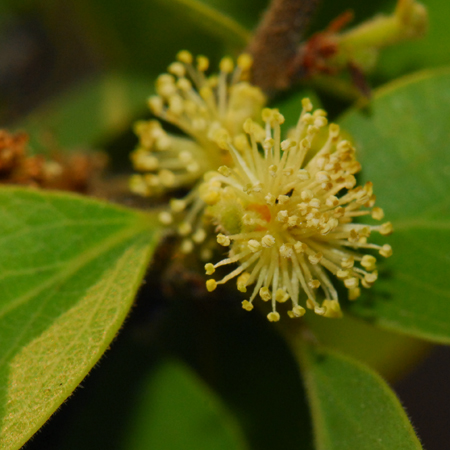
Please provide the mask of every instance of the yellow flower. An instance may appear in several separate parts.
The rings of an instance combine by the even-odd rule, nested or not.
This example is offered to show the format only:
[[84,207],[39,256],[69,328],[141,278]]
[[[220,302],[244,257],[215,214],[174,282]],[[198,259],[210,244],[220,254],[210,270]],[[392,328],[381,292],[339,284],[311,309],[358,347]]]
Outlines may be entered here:
[[[273,311],[268,314],[269,321],[278,321],[280,317],[275,305],[291,300],[292,308],[288,313],[290,317],[301,317],[306,311],[299,301],[305,299],[306,307],[325,317],[342,317],[337,291],[330,280],[329,272],[339,278],[348,290],[349,299],[354,301],[360,294],[360,285],[369,289],[377,278],[376,258],[365,251],[371,248],[386,258],[393,253],[389,245],[381,246],[367,242],[372,230],[385,235],[392,233],[392,225],[388,222],[381,225],[366,225],[352,222],[355,217],[369,215],[380,221],[384,215],[381,208],[376,207],[371,183],[356,187],[355,175],[361,168],[355,157],[355,150],[347,140],[341,139],[339,127],[335,124],[327,125],[326,113],[322,110],[312,111],[310,99],[304,99],[302,112],[297,125],[288,139],[281,141],[281,126],[285,119],[277,110],[263,109],[264,128],[249,119],[243,125],[249,139],[235,141],[225,129],[216,134],[217,143],[232,154],[233,165],[220,167],[217,172],[207,173],[199,194],[209,206],[206,212],[219,231],[216,239],[220,245],[231,246],[228,257],[215,264],[209,263],[205,266],[207,275],[212,275],[218,267],[234,263],[239,266],[219,281],[210,278],[205,285],[209,291],[237,276],[237,289],[245,293],[250,285],[254,285],[250,298],[242,303],[243,308],[250,311],[257,294],[265,301],[271,301]],[[316,295],[319,288],[323,295]]]
[[219,74],[207,77],[204,73],[208,70],[209,62],[205,56],[198,56],[195,66],[191,53],[182,50],[177,56],[177,61],[168,66],[168,73],[160,75],[156,82],[157,95],[149,98],[148,104],[154,115],[178,127],[187,137],[167,134],[158,120],[142,121],[135,124],[135,131],[139,138],[139,145],[131,155],[135,170],[141,173],[133,176],[130,181],[130,188],[134,193],[144,196],[160,194],[168,190],[192,186],[207,170],[216,170],[220,165],[230,162],[230,156],[226,150],[219,148],[213,139],[218,129],[225,128],[233,137],[242,134],[242,123],[246,118],[259,116],[266,98],[259,88],[250,85],[247,81],[252,62],[251,57],[245,54],[240,56],[235,67],[231,58],[226,57],[221,60]]

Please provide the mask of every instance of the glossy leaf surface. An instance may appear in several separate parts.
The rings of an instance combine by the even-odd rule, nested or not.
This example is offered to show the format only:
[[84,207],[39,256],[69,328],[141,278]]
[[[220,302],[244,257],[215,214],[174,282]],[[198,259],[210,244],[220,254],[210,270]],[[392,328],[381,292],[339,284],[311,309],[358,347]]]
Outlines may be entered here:
[[351,312],[377,324],[412,335],[438,342],[450,343],[450,284],[445,272],[450,262],[450,135],[448,129],[448,118],[450,114],[450,72],[445,70],[438,72],[426,72],[392,84],[380,91],[366,111],[353,110],[340,121],[343,128],[351,134],[355,142],[363,168],[361,181],[373,181],[378,206],[383,207],[386,219],[394,224],[394,234],[379,241],[389,243],[393,248],[394,254],[380,266],[380,275],[372,290],[351,305]]

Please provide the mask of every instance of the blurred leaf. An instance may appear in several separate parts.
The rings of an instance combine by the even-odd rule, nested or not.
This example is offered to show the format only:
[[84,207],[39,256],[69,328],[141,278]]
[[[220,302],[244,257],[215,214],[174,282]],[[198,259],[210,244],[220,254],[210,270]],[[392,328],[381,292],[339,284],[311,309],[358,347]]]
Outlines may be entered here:
[[313,417],[317,450],[373,450],[377,449],[394,450],[417,450],[422,448],[407,417],[395,395],[381,378],[362,364],[330,351],[305,344],[301,356],[302,367]]
[[143,450],[147,449],[170,450],[180,449],[187,450],[219,450],[246,449],[247,447],[237,424],[212,393],[187,367],[177,361],[164,361],[151,375],[145,382],[140,395],[140,402],[133,418],[129,436],[123,448],[127,450]]
[[450,115],[450,69],[436,72],[426,72],[391,84],[377,93],[368,111],[353,110],[340,121],[343,129],[351,133],[359,153],[358,157],[363,167],[361,182],[368,180],[373,181],[378,205],[383,207],[387,220],[393,221],[394,235],[379,241],[391,243],[395,254],[381,265],[379,281],[361,299],[351,304],[350,308],[353,313],[388,328],[437,342],[450,343],[450,286],[446,272],[450,259],[450,136],[448,122]]
[[[251,37],[251,33],[231,17],[217,8],[212,7],[206,2],[198,0],[174,0],[167,2],[164,0],[157,0],[167,7],[177,10],[178,14],[188,18],[194,23],[205,31],[216,36],[226,43],[231,44],[238,45],[242,48],[247,44]],[[240,8],[244,10],[247,8]]]
[[130,127],[130,122],[137,113],[146,109],[146,100],[153,90],[153,80],[141,78],[123,74],[113,74],[87,81],[36,110],[18,126],[30,134],[32,148],[38,151],[48,151],[52,144],[65,148],[76,147],[84,147],[91,148],[103,140],[117,135]]
[[[450,2],[443,0],[421,0],[421,3],[427,7],[429,18],[429,30],[424,38],[400,44],[383,50],[375,74],[385,80],[389,80],[412,71],[418,70],[423,68],[434,67],[450,63],[450,53],[448,50],[448,42],[450,38],[450,34],[448,24],[448,17],[450,17]],[[390,0],[387,4],[392,4]]]
[[[159,338],[165,349],[188,363],[209,385],[236,418],[252,450],[272,450],[278,448],[285,450],[313,450],[309,411],[296,362],[285,341],[263,314],[243,311],[235,292],[225,290],[215,295],[209,293],[197,294],[195,298],[189,298],[188,292],[196,288],[194,284],[183,289],[185,293],[174,300],[164,331]],[[190,272],[179,273],[176,281],[189,278]]]
[[412,337],[386,330],[346,314],[340,320],[327,320],[314,314],[306,314],[305,320],[319,342],[323,345],[335,350],[340,351],[366,364],[391,382],[400,378],[404,375],[421,359],[427,354],[432,347],[429,343]]
[[200,0],[182,0],[167,2],[159,0],[131,0],[125,3],[120,0],[83,0],[74,2],[72,6],[77,15],[80,26],[89,30],[90,38],[101,50],[102,54],[107,55],[111,66],[131,69],[152,77],[165,70],[180,49],[187,49],[196,54],[201,53],[211,57],[213,65],[223,56],[225,50],[240,51],[247,41],[248,32],[226,12]]
[[102,355],[116,334],[127,314],[143,276],[156,241],[156,234],[150,217],[143,214],[74,195],[44,192],[15,188],[5,188],[0,191],[0,269],[0,290],[1,294],[0,315],[0,376],[2,389],[0,393],[0,416],[2,420],[0,447],[7,450],[20,448],[53,413],[72,392]]

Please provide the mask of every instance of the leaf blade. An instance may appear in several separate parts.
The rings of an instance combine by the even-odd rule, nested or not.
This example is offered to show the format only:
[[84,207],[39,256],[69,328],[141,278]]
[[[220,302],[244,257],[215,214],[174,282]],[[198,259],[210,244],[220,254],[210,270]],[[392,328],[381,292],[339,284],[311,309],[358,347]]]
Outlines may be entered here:
[[318,450],[348,450],[357,448],[363,450],[389,450],[394,448],[400,450],[417,450],[422,448],[396,396],[379,376],[360,363],[326,349],[305,344],[300,354],[309,399],[311,405],[317,445]]
[[167,449],[181,448],[188,449],[230,449],[243,450],[248,448],[244,438],[236,422],[215,396],[187,366],[175,360],[170,359],[164,361],[148,376],[143,385],[141,398],[136,411],[132,426],[123,448],[128,449],[142,450],[150,448]]
[[[3,257],[0,266],[9,266],[8,274],[0,279],[0,287],[2,308],[0,316],[0,415],[1,421],[0,443],[4,449],[19,449],[73,391],[107,348],[125,319],[145,271],[155,241],[142,214],[73,195],[35,192],[17,188],[8,188],[0,190],[0,228],[4,235],[0,243]],[[76,226],[68,226],[68,216],[75,220],[90,212],[84,231],[76,235]],[[55,226],[45,227],[45,212],[54,211],[58,205],[62,208],[56,218],[48,214],[47,223]],[[15,228],[9,227],[4,212],[6,206],[9,212],[6,216],[15,218]],[[47,264],[50,259],[59,259],[59,264]],[[27,230],[32,239],[27,241],[23,229]],[[39,224],[37,233],[33,233],[33,224]],[[55,251],[59,239],[61,247],[59,254]],[[30,277],[33,267],[37,269],[35,275]],[[21,240],[26,247],[17,247]]]
[[388,239],[394,250],[394,255],[382,265],[379,279],[372,290],[361,299],[349,305],[351,312],[384,327],[432,341],[450,343],[450,288],[445,275],[445,268],[450,260],[450,230],[449,199],[450,179],[448,175],[450,141],[446,119],[450,113],[450,71],[446,69],[434,72],[424,72],[387,86],[376,95],[371,108],[370,116],[355,110],[343,117],[340,122],[343,129],[350,132],[356,143],[363,169],[363,181],[373,181],[378,203],[385,211],[387,220],[392,221],[395,232]]

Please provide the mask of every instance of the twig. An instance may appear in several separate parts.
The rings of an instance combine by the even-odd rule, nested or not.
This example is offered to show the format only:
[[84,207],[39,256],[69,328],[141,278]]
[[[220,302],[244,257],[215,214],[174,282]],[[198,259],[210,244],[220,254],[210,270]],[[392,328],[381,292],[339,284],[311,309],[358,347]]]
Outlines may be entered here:
[[292,63],[297,53],[299,44],[302,39],[320,0],[273,0],[255,33],[254,37],[247,50],[254,57],[253,74],[253,82],[269,93],[275,90],[284,89],[290,86],[293,73]]

